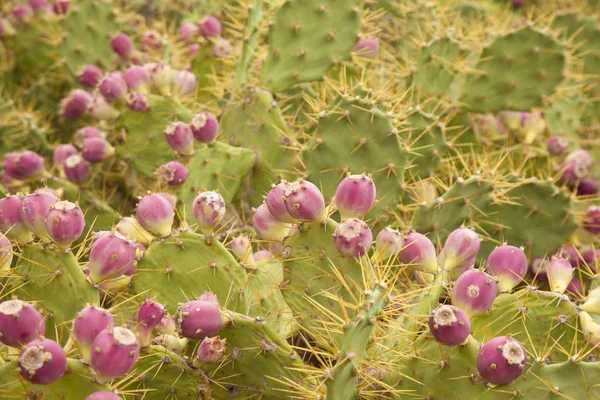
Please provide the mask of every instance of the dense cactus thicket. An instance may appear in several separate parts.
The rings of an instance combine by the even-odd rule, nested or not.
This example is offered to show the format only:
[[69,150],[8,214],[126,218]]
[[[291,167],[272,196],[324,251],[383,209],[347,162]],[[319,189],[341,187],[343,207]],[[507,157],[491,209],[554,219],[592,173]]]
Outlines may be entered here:
[[319,399],[324,400],[383,399],[600,399],[600,194],[600,5],[594,0],[365,0],[241,0],[223,1],[159,0],[3,0],[0,5],[0,149],[2,168],[0,207],[0,399],[133,400]]

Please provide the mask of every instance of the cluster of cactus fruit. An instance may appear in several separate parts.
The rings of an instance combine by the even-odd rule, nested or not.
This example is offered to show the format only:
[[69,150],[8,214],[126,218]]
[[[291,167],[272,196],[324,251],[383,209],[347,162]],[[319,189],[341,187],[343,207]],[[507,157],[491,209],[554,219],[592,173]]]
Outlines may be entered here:
[[0,207],[0,398],[109,400],[158,399],[370,399],[545,398],[592,399],[600,396],[600,200],[598,184],[600,177],[600,4],[592,0],[389,1],[315,0],[204,2],[148,0],[10,0],[0,3],[0,150],[2,165]]

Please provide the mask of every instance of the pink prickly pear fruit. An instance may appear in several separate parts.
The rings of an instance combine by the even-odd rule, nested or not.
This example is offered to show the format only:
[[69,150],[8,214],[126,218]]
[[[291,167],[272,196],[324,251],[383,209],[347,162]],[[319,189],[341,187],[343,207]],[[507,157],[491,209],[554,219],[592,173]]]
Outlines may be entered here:
[[114,319],[109,310],[93,306],[85,306],[78,314],[74,320],[72,334],[84,362],[89,363],[91,359],[92,345],[94,340],[99,333],[106,329],[114,327]]
[[170,96],[175,77],[175,72],[170,66],[161,64],[146,64],[150,75],[151,80],[155,88],[164,96]]
[[490,309],[497,295],[497,285],[496,281],[493,277],[482,271],[474,269],[470,269],[461,274],[455,283],[452,293],[452,304],[462,309],[467,315],[472,316],[478,315]]
[[284,200],[285,198],[285,191],[290,185],[290,183],[283,181],[278,184],[273,186],[267,194],[265,199],[265,203],[270,213],[277,219],[282,222],[289,223],[289,224],[298,223],[298,221],[292,217],[288,211]]
[[598,273],[598,266],[600,262],[600,249],[589,249],[582,254],[582,257],[584,261],[590,268],[594,273]]
[[218,59],[223,58],[227,58],[231,56],[233,51],[233,48],[231,44],[228,40],[221,38],[216,38],[211,48],[212,54],[214,58]]
[[199,346],[197,352],[196,356],[193,361],[194,367],[199,368],[204,365],[208,364],[212,364],[216,363],[220,361],[224,358],[226,349],[226,339],[222,339],[218,336],[214,337],[205,337]]
[[254,211],[253,220],[253,226],[256,232],[261,239],[280,242],[286,237],[290,235],[292,225],[281,221],[274,217],[270,212],[266,204],[263,204]]
[[477,355],[477,369],[480,375],[486,382],[496,385],[506,385],[513,381],[523,374],[526,366],[527,358],[527,352],[520,342],[509,336],[500,336],[492,339],[481,346]]
[[342,219],[349,218],[359,218],[366,214],[371,209],[375,203],[376,193],[376,188],[374,182],[370,176],[360,175],[349,175],[339,184],[336,191],[335,200],[337,207]]
[[594,206],[590,206],[587,211],[583,224],[583,228],[587,231],[595,235],[600,234],[600,207]]
[[401,249],[398,253],[398,259],[405,264],[410,264],[415,268],[425,272],[434,273],[438,272],[438,263],[437,263],[435,247],[429,238],[417,232],[411,232],[406,236]]
[[556,257],[552,257],[547,266],[547,271],[550,288],[552,291],[563,294],[574,276],[574,270],[569,261],[563,258]]
[[153,329],[160,324],[161,321],[165,314],[164,306],[160,304],[153,299],[149,298],[144,301],[140,307],[137,314],[137,328],[138,338],[142,347],[150,346],[151,338],[151,334]]
[[145,112],[148,107],[148,102],[146,97],[144,94],[136,92],[132,92],[126,95],[125,100],[127,106],[131,111],[136,112]]
[[110,43],[113,50],[120,58],[127,60],[131,58],[135,53],[135,48],[133,42],[127,34],[119,33],[113,37]]
[[61,144],[54,150],[53,157],[53,162],[54,166],[62,172],[67,159],[71,156],[78,154],[78,150],[74,145],[70,144]]
[[578,196],[594,196],[598,194],[599,190],[599,185],[597,180],[589,178],[583,178],[577,186],[576,192]]
[[134,90],[141,93],[147,93],[149,90],[150,79],[150,75],[149,71],[145,67],[135,65],[128,68],[123,74],[123,78],[129,90]]
[[196,43],[189,46],[188,51],[189,56],[192,57],[196,57],[201,47],[200,44]]
[[580,279],[576,276],[575,275],[567,287],[566,292],[568,294],[572,301],[574,301],[583,297],[583,286]]
[[178,122],[174,122],[168,125],[164,132],[166,141],[173,150],[184,155],[190,155],[194,154],[194,136],[190,127],[191,126],[179,121]]
[[127,329],[122,327],[111,327],[103,330],[96,336],[92,344],[91,362],[91,366],[97,374],[101,380],[111,380],[123,376],[129,372],[140,357],[140,345],[134,333]]
[[85,140],[83,144],[81,153],[83,158],[91,163],[99,163],[106,160],[111,157],[115,154],[115,149],[109,142],[102,138],[90,138]]
[[398,253],[402,248],[404,242],[404,238],[400,232],[396,230],[389,227],[387,227],[382,230],[378,234],[375,241],[376,245],[375,252],[376,258],[384,260],[388,259],[398,254]]
[[34,15],[34,11],[30,5],[26,4],[22,4],[12,9],[12,13],[16,20],[20,23],[25,24],[31,21]]
[[7,346],[18,348],[36,339],[40,336],[44,335],[46,327],[43,315],[35,309],[35,307],[28,303],[17,299],[0,302],[0,342]]
[[136,210],[136,218],[139,222],[147,231],[160,237],[168,236],[171,232],[175,214],[174,205],[164,197],[157,193],[145,195],[139,201]]
[[57,343],[49,339],[41,338],[30,342],[22,349],[17,360],[18,371],[24,379],[34,384],[45,385],[51,384],[61,378],[64,374],[67,368],[67,362],[66,355],[62,347]]
[[106,100],[107,102],[112,103],[116,102],[124,97],[127,91],[127,85],[120,72],[113,72],[106,75],[102,80],[98,86],[99,91]]
[[231,244],[231,248],[232,252],[241,262],[246,263],[251,259],[252,255],[252,246],[249,238],[244,235],[240,235],[232,240]]
[[358,258],[366,254],[372,245],[372,232],[365,222],[356,218],[349,218],[342,221],[337,227],[334,233],[334,244],[339,253],[344,257]]
[[143,227],[135,217],[123,217],[116,226],[117,231],[127,238],[133,240],[137,243],[148,245],[155,237]]
[[[582,310],[587,311],[585,312],[596,314],[600,314],[600,287],[597,287],[589,292],[587,296],[586,301],[580,306]],[[581,291],[578,293],[581,295]]]
[[191,339],[202,339],[214,336],[222,327],[224,323],[223,318],[220,312],[219,306],[209,301],[197,300],[192,300],[180,306],[178,312],[178,323],[182,336]]
[[9,153],[5,156],[4,165],[4,171],[11,177],[18,180],[33,180],[41,177],[46,174],[45,159],[36,153],[28,150],[25,151]]
[[204,292],[199,298],[198,296],[198,300],[209,302],[217,306],[219,306],[218,298],[217,297],[214,293],[210,292]]
[[547,276],[547,268],[550,260],[546,257],[535,257],[530,264],[530,269],[536,280],[543,281],[547,281],[548,277]]
[[200,29],[197,25],[193,23],[189,22],[182,24],[178,31],[178,34],[182,41],[189,44],[193,42],[197,38],[200,33]]
[[121,113],[114,107],[100,94],[96,94],[89,105],[88,112],[91,117],[97,120],[104,121],[111,121],[116,119],[120,117]]
[[323,195],[317,186],[310,182],[305,180],[300,180],[289,185],[285,191],[285,197],[284,201],[289,214],[298,221],[321,222],[326,219],[325,208],[325,203]]
[[86,397],[85,400],[122,400],[122,398],[116,394],[110,391],[100,391],[93,393]]
[[548,140],[547,147],[548,153],[555,156],[559,157],[565,155],[568,150],[569,146],[569,142],[567,138],[562,136],[557,135],[552,137]]
[[365,36],[360,38],[358,42],[355,46],[354,51],[367,58],[372,58],[376,57],[379,51],[380,46],[379,39],[375,36]]
[[175,94],[182,96],[188,95],[194,93],[197,85],[196,75],[189,71],[175,71],[174,86],[174,90]]
[[528,270],[528,260],[523,250],[514,246],[502,245],[493,250],[488,257],[486,267],[487,272],[497,279],[498,283],[498,289],[502,292],[508,292],[522,282]]
[[201,20],[198,26],[199,28],[200,34],[206,38],[213,37],[220,37],[222,28],[220,21],[216,17],[212,16],[207,16]]
[[260,262],[266,260],[273,259],[274,257],[273,253],[271,251],[267,250],[262,250],[255,252],[253,255],[253,257],[256,262]]
[[161,166],[158,171],[158,175],[161,177],[162,181],[168,185],[173,187],[177,187],[183,185],[187,179],[188,175],[188,169],[184,165],[180,163],[175,161],[171,161]]
[[117,232],[104,231],[96,234],[91,246],[89,253],[89,261],[88,265],[89,273],[89,277],[93,283],[100,284],[108,280],[112,280],[125,274],[135,262],[136,258],[136,247],[134,242],[127,240],[124,236]]
[[576,150],[570,153],[566,156],[566,161],[577,161],[589,170],[593,168],[594,162],[592,155],[588,151],[584,150]]
[[208,112],[201,112],[193,117],[190,125],[193,135],[195,139],[202,143],[210,143],[214,141],[218,134],[219,130],[219,123],[216,117],[212,114]]
[[99,84],[102,79],[104,75],[103,71],[98,67],[94,65],[90,64],[86,64],[79,69],[77,76],[79,83],[87,87],[95,87]]
[[567,259],[570,263],[572,267],[576,268],[584,261],[581,254],[579,253],[577,249],[572,246],[563,246],[558,252],[557,254],[559,257]]
[[33,234],[28,229],[22,219],[21,213],[22,203],[22,199],[17,194],[0,199],[0,230],[10,239],[17,242],[28,243],[33,240]]
[[481,240],[478,234],[472,229],[461,227],[451,232],[445,242],[442,250],[438,258],[438,265],[445,268],[451,272],[451,278],[456,279],[463,272],[472,267],[475,263],[475,259],[479,251]]
[[560,179],[565,183],[571,185],[575,185],[579,181],[587,177],[589,173],[589,168],[581,162],[577,160],[569,160],[564,162],[560,168]]
[[192,205],[192,211],[195,219],[201,232],[205,234],[211,234],[216,229],[223,219],[225,214],[226,208],[225,202],[222,196],[218,192],[210,191],[202,192],[194,199]]
[[23,197],[21,206],[21,217],[25,226],[39,238],[45,241],[49,241],[45,226],[45,219],[46,215],[51,208],[57,202],[57,198],[53,190],[49,189],[38,189],[33,193]]
[[78,239],[81,235],[85,226],[84,214],[81,209],[77,204],[66,201],[61,201],[54,204],[46,215],[45,224],[46,230],[50,238],[61,248],[65,249],[69,247],[71,243]]
[[33,11],[36,12],[45,12],[49,10],[50,5],[47,0],[29,0],[29,4]]
[[449,346],[454,346],[459,345],[465,342],[470,334],[470,322],[468,317],[460,308],[449,305],[440,305],[433,310],[429,318],[428,323],[430,331],[438,343]]
[[164,314],[160,321],[154,328],[157,333],[164,335],[177,335],[177,329],[176,322],[169,314]]
[[106,139],[106,134],[102,131],[96,127],[92,126],[86,126],[78,129],[75,133],[73,137],[73,142],[77,147],[81,148],[86,140],[90,138],[97,138]]
[[161,36],[156,32],[152,31],[148,31],[143,34],[140,40],[140,44],[143,51],[157,51],[161,49],[163,45],[163,40]]
[[585,339],[591,346],[595,346],[600,344],[600,324],[596,323],[594,319],[593,319],[588,312],[583,311],[579,313],[579,319],[582,331]]
[[68,180],[73,183],[78,184],[82,184],[88,181],[91,175],[91,168],[90,163],[78,154],[74,154],[66,159],[63,169],[65,175]]
[[85,115],[92,103],[93,99],[89,93],[81,89],[73,89],[66,98],[61,101],[59,114],[65,119],[74,120],[80,119]]
[[8,238],[2,233],[0,233],[0,277],[10,271],[11,264],[13,259],[13,253],[12,244]]
[[54,4],[53,5],[53,10],[55,14],[60,15],[65,15],[67,12],[69,8],[70,2],[70,0],[55,0]]

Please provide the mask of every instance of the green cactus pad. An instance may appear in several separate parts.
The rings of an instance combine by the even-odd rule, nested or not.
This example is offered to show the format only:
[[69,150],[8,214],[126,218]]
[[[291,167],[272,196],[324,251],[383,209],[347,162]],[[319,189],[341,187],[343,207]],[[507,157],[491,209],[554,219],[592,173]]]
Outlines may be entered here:
[[111,0],[86,0],[72,4],[69,11],[62,22],[64,33],[64,39],[61,44],[59,50],[72,74],[76,75],[81,67],[86,64],[93,64],[99,67],[106,67],[114,55],[110,42],[113,36],[123,29],[117,21]]
[[216,239],[212,240],[211,244],[207,244],[204,236],[191,232],[183,232],[179,234],[151,244],[147,249],[137,267],[137,272],[131,290],[135,294],[143,294],[143,297],[153,296],[166,306],[170,313],[174,314],[177,309],[177,303],[188,301],[208,291],[215,293],[221,305],[225,305],[230,309],[245,311],[247,306],[244,290],[247,279],[246,271]]
[[213,384],[213,398],[220,399],[236,394],[245,398],[260,397],[265,399],[296,398],[307,398],[301,396],[318,397],[323,389],[316,386],[316,382],[309,374],[310,368],[303,363],[290,344],[284,340],[262,321],[241,314],[230,313],[230,322],[219,331],[218,335],[223,339],[227,339],[227,350],[225,359],[218,364],[205,366],[206,372]]
[[448,150],[448,145],[446,141],[445,126],[435,116],[419,111],[414,111],[405,118],[400,128],[400,136],[405,145],[405,148],[408,153],[409,163],[406,174],[416,179],[421,178],[426,178],[432,174],[439,165],[444,155]]
[[25,247],[13,271],[15,276],[11,281],[16,290],[15,293],[19,299],[27,301],[37,301],[39,305],[47,316],[48,320],[46,333],[47,337],[64,342],[68,336],[69,323],[86,304],[99,304],[99,292],[86,283],[86,277],[75,256],[70,252],[65,253],[61,251],[42,247],[31,243]]
[[467,76],[460,101],[463,109],[473,112],[493,112],[507,109],[526,111],[542,103],[543,97],[551,95],[563,79],[565,71],[565,50],[564,46],[551,37],[531,28],[528,27],[497,37],[489,46],[485,47],[477,64]]
[[582,96],[578,93],[572,93],[559,96],[554,96],[549,99],[549,106],[544,109],[544,119],[551,133],[555,135],[563,135],[569,138],[571,141],[576,143],[579,139],[578,130],[581,124],[581,120],[583,111],[584,103]]
[[324,0],[319,2],[311,0],[295,0],[284,2],[277,10],[270,33],[269,52],[261,70],[261,84],[271,91],[279,91],[297,83],[320,80],[333,64],[349,59],[356,43],[361,21],[360,9],[356,0]]
[[598,40],[598,34],[600,27],[600,21],[596,18],[578,12],[570,11],[557,14],[552,23],[553,28],[562,33],[566,39],[571,40],[576,50],[575,57],[579,58],[583,63],[583,73],[598,81],[600,73],[600,65],[599,61],[600,53],[600,44]]
[[259,28],[263,13],[261,2],[260,0],[253,0],[251,4],[248,5],[248,12],[241,54],[236,67],[236,81],[239,86],[244,86],[246,83],[251,62],[254,57],[258,47]]

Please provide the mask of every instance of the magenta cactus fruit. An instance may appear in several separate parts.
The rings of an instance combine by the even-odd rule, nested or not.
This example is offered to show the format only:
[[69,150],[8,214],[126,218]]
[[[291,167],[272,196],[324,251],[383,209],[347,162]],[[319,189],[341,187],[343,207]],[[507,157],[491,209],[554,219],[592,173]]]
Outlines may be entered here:
[[498,283],[498,289],[502,292],[508,292],[523,281],[528,269],[528,260],[523,250],[514,246],[502,245],[493,250],[488,257],[486,267],[486,271],[497,279]]
[[527,352],[520,342],[513,338],[508,336],[500,336],[492,339],[481,346],[477,355],[477,369],[481,377],[487,382],[494,385],[506,385],[513,381],[523,374],[526,366],[527,358]]
[[53,6],[53,10],[55,14],[60,15],[65,15],[67,12],[69,8],[70,2],[70,0],[55,0]]
[[132,92],[127,94],[125,98],[125,102],[127,106],[131,111],[136,112],[144,112],[148,107],[148,102],[146,97],[144,94],[136,92]]
[[205,292],[200,296],[199,295],[198,300],[205,301],[209,302],[217,306],[219,306],[218,298],[217,297],[214,293],[210,292]]
[[219,130],[219,123],[216,117],[212,114],[208,112],[202,112],[195,115],[192,120],[190,126],[192,132],[195,139],[202,143],[210,143],[214,141],[218,134]]
[[417,232],[410,232],[405,238],[402,247],[398,253],[398,259],[405,264],[409,264],[415,268],[430,273],[436,273],[438,270],[435,247],[429,238]]
[[566,292],[573,301],[582,298],[583,294],[583,286],[580,279],[576,276],[575,275],[567,287]]
[[589,168],[581,162],[577,160],[567,160],[560,168],[560,180],[567,184],[573,185],[579,181],[587,177],[589,173]]
[[557,257],[552,257],[547,266],[547,273],[551,291],[563,294],[574,276],[574,269],[568,259]]
[[479,251],[481,240],[478,234],[472,229],[461,227],[451,232],[445,242],[442,250],[438,258],[438,263],[441,267],[449,270],[452,278],[457,278],[463,272],[472,267],[475,263],[475,259]]
[[20,375],[26,380],[32,383],[42,385],[47,385],[56,381],[63,376],[67,368],[67,362],[66,355],[62,347],[57,343],[49,339],[42,338],[30,342],[22,349],[17,360],[17,365]]
[[66,98],[61,101],[60,106],[60,114],[63,118],[71,120],[76,120],[81,118],[85,115],[92,103],[93,99],[89,93],[81,89],[73,89]]
[[150,345],[151,339],[151,334],[153,329],[160,324],[161,321],[165,314],[164,306],[155,301],[154,299],[148,298],[143,302],[138,311],[137,316],[137,328],[139,343],[144,347]]
[[92,345],[94,340],[99,333],[106,329],[114,326],[114,319],[109,310],[93,306],[85,306],[78,314],[74,320],[72,333],[84,362],[89,363],[91,359]]
[[452,304],[462,309],[468,316],[474,316],[482,313],[490,309],[497,295],[497,282],[493,277],[482,271],[474,269],[470,269],[461,274],[456,281],[452,293]]
[[207,16],[201,20],[198,26],[201,34],[203,36],[206,38],[213,37],[219,37],[221,34],[221,24],[219,20],[213,16]]
[[123,78],[126,83],[128,89],[143,93],[148,92],[148,87],[150,83],[150,75],[149,71],[145,68],[141,66],[133,65],[123,72]]
[[376,57],[379,51],[380,46],[379,39],[375,36],[365,36],[360,38],[358,42],[355,46],[354,51],[365,57],[372,58]]
[[112,72],[105,76],[102,80],[98,86],[99,91],[102,95],[109,103],[113,103],[123,98],[127,91],[127,85],[120,72]]
[[559,157],[565,155],[568,150],[569,146],[569,142],[567,138],[562,136],[557,135],[552,137],[548,140],[547,147],[548,153],[555,156]]
[[142,36],[140,40],[140,44],[143,51],[157,51],[161,49],[163,44],[163,40],[159,33],[152,31],[146,31]]
[[109,380],[123,376],[129,372],[140,357],[140,346],[133,332],[123,327],[115,327],[105,329],[96,336],[92,344],[91,362],[91,366],[98,375],[100,379]]
[[175,71],[174,86],[174,92],[179,95],[182,96],[188,95],[194,93],[196,88],[197,82],[195,74],[189,71]]
[[226,349],[226,339],[222,339],[218,336],[214,337],[205,337],[199,346],[197,351],[196,356],[193,361],[193,365],[198,368],[206,364],[212,364],[216,363],[220,361],[224,358]]
[[74,145],[70,144],[62,144],[57,146],[53,153],[53,163],[61,172],[67,160],[70,156],[78,154],[78,150]]
[[115,149],[109,142],[102,138],[89,138],[84,141],[81,152],[83,158],[91,163],[98,163],[106,160],[111,157],[115,154]]
[[577,186],[576,192],[578,196],[594,196],[598,194],[599,190],[599,185],[597,180],[589,178],[583,178]]
[[570,153],[566,156],[566,161],[576,161],[582,165],[589,170],[593,168],[594,162],[592,155],[588,151],[584,150],[576,150]]
[[583,222],[583,228],[587,231],[595,235],[600,234],[600,207],[594,206],[590,206],[588,209]]
[[563,246],[558,252],[557,254],[559,257],[567,259],[570,263],[572,267],[576,268],[584,261],[581,255],[577,249],[572,246]]
[[149,244],[152,240],[155,237],[143,227],[135,217],[123,217],[116,226],[116,230],[124,236],[129,239],[133,240],[137,243],[144,244]]
[[27,243],[31,242],[33,240],[33,236],[23,221],[21,216],[22,200],[18,195],[11,195],[13,196],[8,196],[0,200],[0,230],[10,239],[18,242]]
[[289,236],[292,228],[291,224],[283,222],[273,216],[270,212],[266,204],[263,204],[254,211],[253,218],[253,226],[256,232],[261,239],[275,241],[282,241],[285,237]]
[[151,233],[163,237],[168,236],[171,232],[175,214],[174,205],[163,196],[157,193],[145,195],[139,201],[136,210],[136,218],[145,229]]
[[349,175],[339,184],[336,191],[335,200],[337,207],[342,219],[349,218],[359,218],[366,214],[371,209],[375,203],[376,193],[376,187],[371,177],[363,175]]
[[30,5],[26,4],[22,4],[12,9],[12,13],[16,20],[20,23],[26,24],[26,23],[30,22],[34,15],[34,11]]
[[222,327],[224,323],[223,318],[220,312],[219,306],[212,302],[201,300],[192,300],[180,306],[178,310],[178,322],[182,336],[191,339],[202,339],[214,336]]
[[182,41],[189,44],[193,42],[197,38],[200,33],[200,29],[197,24],[192,23],[189,22],[182,24],[178,31],[178,34]]
[[49,189],[37,189],[34,193],[24,196],[21,203],[21,217],[25,226],[39,238],[45,241],[49,240],[45,226],[45,221],[46,215],[53,205],[57,202],[57,198],[53,190]]
[[85,400],[122,400],[122,398],[114,393],[110,391],[100,391],[93,393],[86,397]]
[[13,253],[12,244],[8,238],[2,233],[0,233],[0,276],[1,276],[10,270],[11,265],[13,258]]
[[77,77],[79,82],[83,85],[89,87],[96,87],[101,81],[104,74],[100,68],[94,65],[90,64],[86,64],[81,67],[78,72]]
[[292,217],[299,221],[318,222],[324,221],[326,217],[325,212],[325,203],[323,195],[320,191],[317,186],[310,182],[305,180],[301,180],[290,184],[286,189],[284,201],[288,212]]
[[230,57],[233,51],[233,47],[229,41],[223,38],[216,38],[211,48],[212,56],[218,59]]
[[192,155],[194,152],[194,136],[190,127],[191,126],[179,121],[169,124],[165,130],[165,138],[170,147],[177,152],[186,155]]
[[82,184],[88,181],[91,175],[91,167],[89,162],[84,159],[79,154],[75,154],[67,158],[63,167],[64,174],[69,181],[76,184]]
[[73,137],[73,142],[77,147],[81,148],[86,140],[90,138],[101,138],[106,139],[106,134],[98,128],[93,126],[85,126],[78,129],[75,133]]
[[135,48],[133,42],[129,36],[123,33],[119,33],[113,37],[110,43],[113,50],[120,58],[125,59],[129,59],[133,56],[135,52]]
[[530,270],[535,279],[541,281],[547,281],[547,267],[549,263],[549,259],[546,257],[536,257],[531,260],[530,266]]
[[470,322],[468,317],[460,308],[449,305],[440,305],[433,310],[429,318],[428,323],[430,331],[438,343],[449,346],[454,346],[459,345],[465,342],[470,334]]
[[583,252],[582,257],[584,261],[590,268],[594,273],[598,273],[598,266],[600,262],[600,249],[590,249]]
[[187,179],[188,175],[188,169],[184,165],[180,163],[175,161],[171,161],[163,165],[159,168],[158,173],[163,182],[170,186],[176,187],[184,184]]
[[355,258],[360,257],[366,254],[372,245],[372,232],[365,222],[356,218],[349,218],[342,221],[336,228],[334,234],[334,244],[339,253],[345,257],[351,257]]
[[41,12],[48,11],[50,7],[50,5],[47,0],[29,0],[29,4],[33,11],[37,12]]
[[291,216],[287,209],[285,202],[285,191],[290,185],[290,183],[283,181],[278,184],[273,186],[267,194],[265,199],[265,203],[270,213],[277,219],[282,222],[289,223],[297,223],[298,221]]
[[46,172],[45,161],[40,155],[32,151],[25,150],[20,152],[8,153],[5,158],[4,163],[4,171],[12,178],[19,180],[32,180],[43,176]]
[[267,250],[262,250],[255,252],[253,255],[255,262],[260,262],[266,260],[273,259],[274,257],[273,253],[271,251]]
[[250,240],[247,236],[241,235],[231,240],[231,249],[233,254],[244,263],[246,262],[252,254],[252,248]]
[[375,241],[376,247],[375,251],[378,257],[384,260],[397,255],[402,248],[404,242],[404,238],[400,232],[396,230],[389,227],[387,227],[382,230],[378,234]]
[[136,247],[134,242],[127,240],[124,236],[117,232],[102,231],[96,234],[91,246],[89,253],[89,261],[88,265],[89,273],[89,277],[93,283],[99,284],[107,280],[111,280],[123,275],[135,262],[136,256]]
[[202,192],[194,199],[192,205],[192,212],[200,230],[205,234],[211,234],[216,229],[223,219],[225,214],[226,208],[225,202],[222,196],[218,192],[210,191]]
[[43,315],[39,312],[29,303],[17,299],[0,302],[0,342],[7,346],[18,348],[36,339],[40,336],[44,335],[46,327]]
[[84,214],[81,209],[77,204],[66,201],[59,201],[53,206],[46,215],[45,226],[49,236],[60,248],[67,248],[76,240],[80,237],[85,226]]

